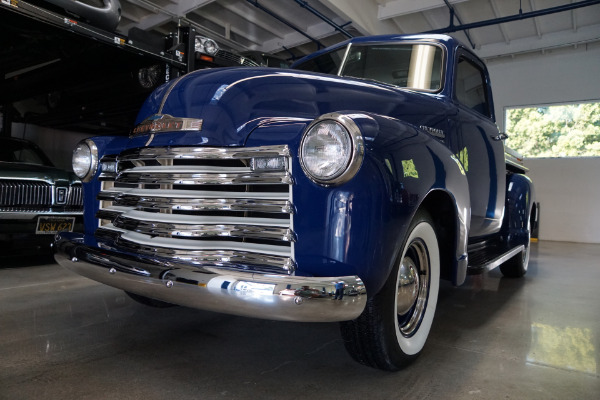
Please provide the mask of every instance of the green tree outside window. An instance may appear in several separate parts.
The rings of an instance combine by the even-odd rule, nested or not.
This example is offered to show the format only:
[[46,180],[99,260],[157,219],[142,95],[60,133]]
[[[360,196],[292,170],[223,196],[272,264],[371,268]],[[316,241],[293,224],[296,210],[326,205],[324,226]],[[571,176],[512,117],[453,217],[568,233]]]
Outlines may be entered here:
[[524,108],[507,109],[506,114],[506,131],[509,137],[506,141],[506,145],[518,151],[525,157],[581,157],[600,156],[600,103],[582,103],[577,104]]

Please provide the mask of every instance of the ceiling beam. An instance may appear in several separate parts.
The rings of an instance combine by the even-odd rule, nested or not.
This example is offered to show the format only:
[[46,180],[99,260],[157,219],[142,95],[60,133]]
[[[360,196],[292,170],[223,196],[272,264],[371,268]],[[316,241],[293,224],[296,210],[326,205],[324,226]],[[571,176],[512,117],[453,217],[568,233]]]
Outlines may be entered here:
[[354,36],[347,31],[339,24],[338,24],[315,8],[310,5],[307,1],[303,0],[294,0],[296,3],[327,23],[339,32],[348,38],[352,38]]
[[217,0],[183,0],[163,6],[156,4],[149,0],[129,0],[129,2],[149,10],[157,14],[143,18],[137,23],[126,24],[120,27],[122,31],[127,32],[131,27],[136,26],[141,29],[146,31],[175,19],[183,17],[188,13],[196,9],[216,1]]
[[[498,18],[500,17],[500,13],[498,9],[498,7],[495,1],[496,0],[489,0],[494,16],[494,18]],[[510,40],[506,31],[506,29],[504,25],[501,24],[497,26],[499,28],[502,35],[505,43],[508,44],[510,43]],[[534,0],[530,0],[531,3]]]
[[[533,20],[537,36],[540,38],[542,37],[542,34],[538,19],[537,18],[533,18]],[[535,0],[529,0],[530,6],[532,11],[535,11],[536,9]]]
[[[576,32],[578,28],[577,19],[577,17],[574,10],[571,11],[572,27],[573,31]],[[574,3],[574,0],[571,0],[571,3]]]
[[[306,37],[307,36],[295,31],[284,36],[283,40],[279,38],[275,38],[266,42],[261,46],[255,49],[253,49],[267,53],[276,53],[286,49],[295,47],[312,42]],[[322,39],[337,33],[338,32],[325,22],[319,22],[319,23],[308,27],[306,30],[306,34],[315,39]],[[317,46],[315,42],[315,51],[317,50]]]
[[[254,16],[249,14],[254,10],[248,3],[244,2],[236,3],[226,4],[228,3],[221,4],[225,9],[232,13],[241,18],[248,19],[255,25],[266,32],[273,37],[277,37],[282,38],[273,25],[270,20],[265,20],[258,18],[252,17]],[[258,38],[254,38],[257,40],[251,39],[249,40],[258,42]],[[244,35],[248,36],[248,31]]]
[[429,25],[431,29],[436,29],[437,27],[437,25],[432,17],[429,13],[423,13],[423,16],[426,21]]
[[121,15],[121,17],[133,22],[135,26],[136,25],[138,24],[140,20],[138,16],[127,12],[122,10]]
[[476,52],[478,56],[484,59],[488,59],[506,56],[510,56],[540,51],[545,51],[570,46],[575,46],[587,43],[598,41],[598,33],[600,30],[600,25],[596,24],[579,28],[576,33],[570,29],[563,31],[544,34],[541,38],[535,36],[521,39],[514,39],[508,44],[500,42],[481,46]]
[[[445,7],[446,5],[443,0],[392,0],[394,1],[389,1],[382,5],[379,5],[377,14],[379,20],[384,20],[401,16],[425,11],[436,8]],[[453,4],[463,2],[468,0],[450,0],[449,2]]]
[[456,26],[452,25],[446,28],[445,28],[430,31],[426,33],[449,33],[458,31],[478,28],[510,22],[523,20],[567,11],[590,6],[600,4],[600,0],[584,0],[576,2],[534,11],[509,16],[488,20],[471,23],[463,24]]
[[245,0],[249,3],[253,5],[278,21],[283,24],[287,26],[293,30],[297,33],[314,42],[320,48],[325,47],[317,38],[307,32],[308,30],[302,29],[297,26],[293,23],[270,9],[259,3],[258,0]]
[[[261,42],[255,37],[248,34],[248,32],[241,29],[235,26],[231,25],[231,23],[223,19],[212,16],[210,19],[211,22],[217,25],[223,29],[223,34],[218,34],[218,39],[214,34],[208,35],[211,39],[219,41],[219,39],[224,40],[231,41],[231,33],[245,38],[247,41],[253,43],[249,46],[251,47]],[[234,49],[247,49],[250,47],[236,41],[236,46],[233,46]],[[193,20],[192,14],[195,14],[202,17],[202,13],[201,10],[195,10],[190,13],[191,15],[187,20]],[[198,22],[195,23],[201,26],[203,25]],[[193,27],[197,29],[197,25]],[[227,44],[230,45],[229,41]]]
[[371,0],[320,0],[320,2],[338,15],[343,19],[352,22],[352,26],[364,35],[368,35],[391,34],[398,33],[396,26],[390,20],[379,20],[377,17],[378,9],[378,5]]

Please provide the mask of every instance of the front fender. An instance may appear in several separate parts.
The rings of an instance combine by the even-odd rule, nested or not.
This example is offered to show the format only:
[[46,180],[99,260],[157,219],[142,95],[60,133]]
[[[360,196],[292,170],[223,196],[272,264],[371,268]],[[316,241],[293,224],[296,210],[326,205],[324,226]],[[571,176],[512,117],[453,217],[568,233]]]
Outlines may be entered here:
[[[452,234],[453,260],[453,282],[457,274],[459,261],[466,253],[466,234],[470,216],[468,189],[464,172],[459,162],[446,147],[428,134],[402,121],[373,114],[345,111],[359,126],[364,138],[365,156],[358,172],[352,180],[335,187],[326,187],[316,184],[304,175],[297,152],[292,151],[292,169],[294,177],[293,198],[295,209],[293,229],[297,236],[294,249],[299,275],[320,276],[340,276],[350,274],[360,276],[371,294],[379,291],[389,274],[400,249],[409,224],[416,211],[432,193],[442,192],[453,205],[454,230]],[[281,124],[259,126],[250,136],[247,145],[279,139],[286,136],[281,131],[285,129]],[[307,123],[291,120],[286,124],[291,133],[287,135],[291,149],[297,149],[301,138],[298,134]]]
[[[393,205],[400,213],[394,224],[400,227],[396,232],[393,254],[389,259],[385,272],[386,279],[393,267],[393,263],[403,244],[408,226],[418,209],[426,208],[435,220],[442,261],[442,276],[457,285],[463,284],[466,274],[468,260],[467,256],[468,230],[470,223],[471,213],[468,181],[462,165],[456,156],[440,141],[422,130],[402,121],[379,117],[379,133],[370,150],[370,154],[389,172],[387,181],[391,188],[401,188],[405,198],[402,203]],[[388,189],[389,194],[395,191]]]

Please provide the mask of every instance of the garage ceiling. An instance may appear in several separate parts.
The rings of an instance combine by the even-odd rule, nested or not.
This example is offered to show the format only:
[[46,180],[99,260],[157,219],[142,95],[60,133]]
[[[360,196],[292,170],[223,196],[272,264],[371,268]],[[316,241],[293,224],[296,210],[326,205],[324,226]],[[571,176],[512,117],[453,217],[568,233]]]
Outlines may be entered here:
[[174,31],[178,23],[193,25],[197,31],[235,50],[257,50],[281,55],[287,58],[299,57],[347,38],[317,13],[353,36],[424,32],[446,28],[450,25],[451,9],[454,13],[453,26],[510,17],[526,16],[530,13],[570,5],[588,5],[583,7],[561,12],[451,33],[472,46],[481,58],[489,58],[577,45],[600,40],[600,5],[598,1],[564,0],[307,0],[122,0],[122,19],[118,27],[119,32],[125,34],[133,27],[167,33]]
[[[2,0],[0,4],[0,76],[0,113],[2,120],[1,134],[9,133],[13,122],[98,134],[126,134],[134,123],[140,105],[166,71],[161,69],[151,85],[142,85],[141,78],[145,77],[168,57],[173,67],[173,53],[145,53],[135,37],[155,38],[164,49],[165,37],[178,31],[178,25],[195,27],[196,33],[214,39],[223,47],[236,51],[255,50],[278,55],[289,60],[297,59],[318,49],[344,40],[349,36],[429,32],[451,27],[452,34],[471,46],[480,57],[487,59],[582,45],[600,41],[600,0],[121,0],[122,16],[116,30],[123,38],[114,37],[112,32],[92,34],[91,26],[71,20],[61,8],[51,18],[35,7],[48,7],[59,0]],[[101,7],[106,0],[78,0]],[[135,45],[123,52],[125,40],[135,40]],[[28,10],[36,10],[36,17],[27,16]],[[562,12],[545,14],[549,10]]]

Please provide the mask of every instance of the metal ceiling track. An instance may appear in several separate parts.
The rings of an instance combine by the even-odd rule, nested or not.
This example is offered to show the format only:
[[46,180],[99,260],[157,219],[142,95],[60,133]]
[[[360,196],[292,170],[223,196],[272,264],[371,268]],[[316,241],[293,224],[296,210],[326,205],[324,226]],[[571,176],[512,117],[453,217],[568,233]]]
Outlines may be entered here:
[[[338,31],[348,38],[353,38],[354,36],[345,30],[342,26],[337,24],[332,20],[313,7],[309,5],[307,1],[301,0],[293,0],[297,3],[302,7],[306,9],[318,17]],[[345,24],[346,25],[349,23]]]
[[[463,23],[459,16],[457,15],[455,10],[453,6],[450,4],[448,0],[444,0],[444,2],[449,10],[450,12],[450,23],[449,21],[450,26],[453,26],[454,19],[456,16],[456,19],[460,25],[463,25]],[[470,44],[473,50],[477,47],[476,46],[472,39],[468,30],[465,30],[464,33]]]
[[258,0],[245,0],[266,13],[279,21],[307,38],[318,45],[318,49],[325,47],[318,39],[314,38],[303,31],[284,18],[267,8],[260,4],[259,4]]
[[586,0],[554,7],[524,13],[520,12],[519,14],[466,24],[454,25],[452,18],[450,25],[445,28],[428,31],[425,33],[448,33],[494,25],[548,15],[572,10],[593,5],[600,4],[600,0]]

